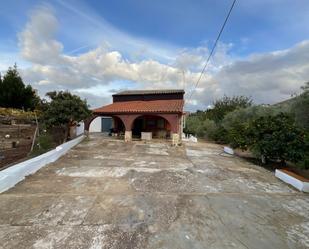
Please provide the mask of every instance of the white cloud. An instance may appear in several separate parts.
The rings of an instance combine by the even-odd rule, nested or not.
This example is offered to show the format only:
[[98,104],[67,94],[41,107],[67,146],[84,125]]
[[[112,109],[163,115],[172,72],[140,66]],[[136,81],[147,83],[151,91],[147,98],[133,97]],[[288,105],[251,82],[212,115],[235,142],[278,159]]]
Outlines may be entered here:
[[[83,96],[87,97],[92,106],[99,106],[107,101],[111,89],[130,88],[182,88],[184,79],[187,92],[191,90],[199,76],[200,71],[209,52],[206,47],[190,48],[185,48],[168,53],[169,61],[156,60],[159,51],[164,54],[165,48],[159,47],[147,46],[145,40],[131,39],[130,43],[136,42],[134,51],[130,48],[128,52],[134,60],[128,56],[124,57],[123,53],[118,48],[109,46],[104,42],[99,46],[79,55],[64,54],[64,45],[56,39],[59,26],[58,21],[51,9],[47,7],[40,7],[33,12],[23,32],[19,33],[19,41],[21,53],[24,59],[31,63],[29,67],[23,68],[22,73],[25,78],[26,82],[30,82],[40,91],[41,95],[50,90],[68,89]],[[297,91],[302,83],[309,79],[309,41],[305,41],[285,50],[262,54],[257,54],[240,60],[229,55],[232,44],[219,44],[208,68],[193,96],[187,105],[188,109],[205,108],[215,99],[224,95],[237,95],[241,94],[251,96],[257,103],[273,103],[289,97],[289,95]],[[146,52],[146,56],[134,56],[141,51],[150,50],[155,52]],[[123,34],[114,36],[123,38]],[[101,94],[101,99],[98,95],[98,89]],[[153,58],[150,54],[156,54]]]
[[58,23],[50,8],[45,7],[41,7],[35,10],[30,17],[30,20],[27,24],[25,29],[19,36],[19,44],[23,58],[32,62],[36,63],[45,64],[49,64],[59,62],[59,56],[62,51],[63,47],[61,43],[54,39],[55,32],[56,32],[58,27]]
[[[116,81],[123,80],[129,82],[139,82],[139,88],[172,88],[179,87],[183,78],[179,70],[176,66],[161,63],[151,58],[139,61],[132,61],[124,58],[120,52],[109,48],[104,44],[85,53],[75,56],[63,54],[63,45],[55,39],[58,23],[52,11],[46,7],[36,9],[32,14],[24,30],[19,36],[19,41],[22,57],[33,64],[22,72],[27,81],[32,82],[36,88],[47,90],[55,87],[72,90],[80,88],[85,88],[98,85],[108,85]],[[186,72],[188,78],[192,79],[196,78],[197,73]],[[200,62],[203,58],[196,53],[191,56],[199,58]],[[189,52],[186,59],[190,59]],[[201,47],[196,51],[202,51]]]
[[237,61],[230,65],[225,67],[214,77],[220,86],[221,92],[228,94],[242,94],[252,96],[256,102],[263,103],[273,103],[290,97],[291,94],[299,91],[300,86],[305,82],[309,80],[309,41],[304,41],[286,50],[279,51],[252,56],[245,60]]

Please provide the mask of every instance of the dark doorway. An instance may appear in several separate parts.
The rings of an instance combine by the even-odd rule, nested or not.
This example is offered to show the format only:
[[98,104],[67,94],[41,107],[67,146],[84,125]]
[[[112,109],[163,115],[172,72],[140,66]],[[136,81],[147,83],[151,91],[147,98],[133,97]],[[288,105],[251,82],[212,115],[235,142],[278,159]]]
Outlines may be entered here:
[[107,133],[109,133],[112,127],[112,118],[106,117],[108,118],[103,117],[102,119],[101,126],[101,131]]
[[137,118],[134,122],[133,128],[132,131],[132,135],[135,137],[141,137],[141,133],[143,129],[143,125],[144,119],[142,118]]
[[163,118],[163,117],[151,115],[147,115],[137,118],[133,123],[132,132],[132,136],[135,138],[141,138],[141,133],[144,132],[151,132],[153,138],[170,138],[170,135],[171,127],[168,121]]

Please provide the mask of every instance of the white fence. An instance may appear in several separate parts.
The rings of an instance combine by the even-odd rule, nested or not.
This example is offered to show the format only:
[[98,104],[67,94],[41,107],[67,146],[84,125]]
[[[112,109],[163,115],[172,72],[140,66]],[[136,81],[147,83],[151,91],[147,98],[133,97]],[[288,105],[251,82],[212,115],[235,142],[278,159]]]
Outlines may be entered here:
[[25,178],[25,176],[35,173],[36,171],[50,163],[55,161],[63,155],[69,150],[76,145],[81,142],[84,138],[84,136],[81,136],[63,144],[48,152],[33,158],[20,163],[14,165],[4,170],[0,171],[0,193],[5,191],[14,186]]
[[188,134],[182,133],[182,141],[188,142],[192,142],[196,143],[198,141],[196,137],[191,134]]

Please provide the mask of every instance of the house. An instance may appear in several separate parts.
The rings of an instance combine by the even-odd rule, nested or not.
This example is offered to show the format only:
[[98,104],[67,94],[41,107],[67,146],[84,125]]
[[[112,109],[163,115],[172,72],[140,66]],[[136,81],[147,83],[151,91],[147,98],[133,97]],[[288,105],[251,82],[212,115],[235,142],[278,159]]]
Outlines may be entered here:
[[182,134],[184,113],[183,111],[185,90],[173,89],[167,90],[145,90],[123,91],[113,95],[113,103],[93,110],[94,117],[86,124],[85,129],[89,131],[89,127],[91,128],[91,123],[101,121],[102,132],[111,129],[113,133],[120,135],[123,134],[125,141],[130,141],[134,138],[148,139],[155,138],[163,138],[167,139],[171,138],[174,144],[179,144]]

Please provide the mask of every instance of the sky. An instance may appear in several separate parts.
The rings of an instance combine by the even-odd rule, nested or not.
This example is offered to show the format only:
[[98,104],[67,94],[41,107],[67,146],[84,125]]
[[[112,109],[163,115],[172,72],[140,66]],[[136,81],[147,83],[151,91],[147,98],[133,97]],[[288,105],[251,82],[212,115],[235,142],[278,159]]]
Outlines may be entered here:
[[292,94],[298,93],[301,87],[309,78],[309,0],[238,0],[207,68],[197,87],[194,87],[233,0],[159,0],[155,1],[139,0],[87,0],[57,0],[49,1],[27,0],[5,0],[1,2],[0,17],[0,71],[3,75],[8,68],[16,63],[25,83],[38,90],[42,98],[48,91],[68,90],[86,99],[92,109],[110,103],[112,94],[121,90],[179,88],[184,88],[186,101],[185,109],[189,111],[208,108],[217,99],[225,95],[229,96],[244,95],[252,98],[256,104],[272,104],[290,98]]

